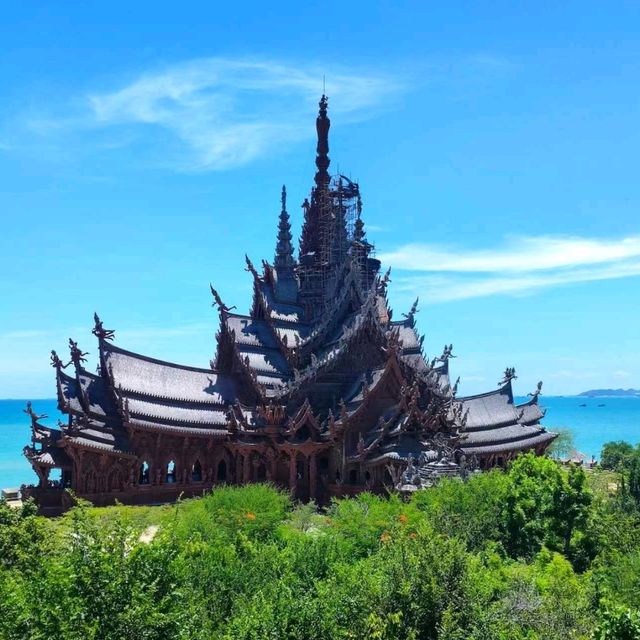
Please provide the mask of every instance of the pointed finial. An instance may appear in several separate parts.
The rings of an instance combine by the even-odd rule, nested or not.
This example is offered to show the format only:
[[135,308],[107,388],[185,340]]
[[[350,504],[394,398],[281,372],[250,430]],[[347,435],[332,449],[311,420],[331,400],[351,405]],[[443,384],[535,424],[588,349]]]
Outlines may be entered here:
[[416,299],[408,313],[401,314],[413,324],[415,321],[415,316],[418,311],[418,306],[419,298],[416,298]]
[[286,205],[286,188],[283,184],[281,195],[281,210],[279,218],[276,251],[274,265],[279,274],[282,275],[285,270],[290,271],[294,266],[292,239],[290,220]]
[[218,293],[210,283],[211,293],[214,299],[212,306],[217,306],[221,314],[229,312],[237,307],[236,306],[228,307],[223,303]]
[[531,393],[531,392],[527,394],[532,398],[532,402],[537,402],[539,395],[541,395],[542,391],[543,382],[539,381],[537,384],[535,391]]
[[315,177],[315,181],[317,188],[322,189],[328,186],[330,179],[328,171],[330,160],[328,155],[329,149],[328,137],[330,126],[330,121],[327,115],[328,101],[327,96],[323,93],[319,103],[319,113],[316,120],[317,138],[318,136],[316,163],[317,171]]
[[503,379],[498,384],[498,386],[502,386],[508,384],[513,380],[518,378],[515,371],[515,367],[507,367],[503,375]]
[[88,355],[88,352],[82,352],[80,348],[78,347],[78,343],[69,338],[69,344],[71,361],[76,369],[80,369],[83,363],[87,362],[86,355]]
[[94,328],[92,329],[92,333],[101,340],[113,340],[114,335],[116,331],[105,329],[101,320],[96,312],[94,312]]
[[247,266],[245,270],[246,271],[250,273],[251,273],[254,278],[254,279],[258,279],[259,275],[255,267],[250,259],[246,253],[245,255],[245,261]]
[[70,363],[70,362],[65,365],[62,361],[57,354],[56,350],[51,350],[50,361],[52,366],[58,371],[67,367]]

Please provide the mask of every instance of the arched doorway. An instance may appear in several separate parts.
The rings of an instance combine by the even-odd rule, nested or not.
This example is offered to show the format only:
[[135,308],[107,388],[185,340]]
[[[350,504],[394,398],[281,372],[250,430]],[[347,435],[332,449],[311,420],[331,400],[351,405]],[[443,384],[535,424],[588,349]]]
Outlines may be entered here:
[[145,460],[141,465],[139,471],[139,476],[138,483],[141,485],[146,485],[150,483],[150,468],[148,463]]
[[225,460],[221,459],[218,463],[217,467],[216,476],[216,480],[218,483],[222,483],[226,482],[227,478],[227,464]]

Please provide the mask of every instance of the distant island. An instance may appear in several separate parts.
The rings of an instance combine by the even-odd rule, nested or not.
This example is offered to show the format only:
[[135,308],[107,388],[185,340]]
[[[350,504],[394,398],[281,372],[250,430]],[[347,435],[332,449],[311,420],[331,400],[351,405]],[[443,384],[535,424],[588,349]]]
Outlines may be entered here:
[[587,397],[640,397],[640,390],[628,388],[630,389],[600,389],[588,390],[577,395]]

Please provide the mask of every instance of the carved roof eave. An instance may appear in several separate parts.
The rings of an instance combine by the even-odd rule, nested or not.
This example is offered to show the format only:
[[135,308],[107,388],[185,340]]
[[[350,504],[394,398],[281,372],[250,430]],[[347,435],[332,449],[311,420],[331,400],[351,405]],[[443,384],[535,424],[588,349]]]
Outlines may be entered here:
[[[273,324],[272,312],[265,295],[259,280],[254,277],[254,302],[250,314],[252,318],[258,316],[258,308],[262,309],[262,314],[266,322],[267,326],[275,341],[281,354],[282,354],[289,366],[294,367],[297,363],[297,356],[294,356],[294,349],[297,345],[291,346],[285,343]],[[271,266],[266,263],[265,269]],[[273,286],[270,281],[269,286]]]
[[78,442],[75,436],[64,435],[61,440],[60,447],[64,449],[68,452],[75,449],[79,449],[103,455],[108,455],[120,458],[126,458],[131,460],[135,460],[139,457],[135,454],[117,449],[109,449],[83,442]]
[[305,448],[309,452],[321,452],[335,445],[331,440],[321,440],[317,441],[309,439],[302,442],[295,442],[287,440],[274,444],[274,447],[279,451],[287,452],[293,450],[298,452],[302,451],[304,453]]
[[125,423],[125,427],[129,430],[134,431],[142,431],[154,433],[160,432],[173,435],[177,435],[184,438],[212,439],[220,441],[227,441],[231,434],[225,425],[215,425],[220,427],[219,429],[215,428],[210,429],[193,426],[182,428],[177,425],[170,425],[158,423],[156,424],[143,424],[137,421],[135,417],[133,417]]
[[448,362],[437,368],[431,368],[426,358],[425,363],[427,366],[427,372],[421,372],[416,369],[410,361],[402,360],[399,365],[405,373],[406,377],[411,377],[406,374],[407,369],[411,372],[411,376],[417,379],[432,393],[443,399],[447,398],[449,389],[449,385],[440,385],[438,378],[441,374],[448,374]]
[[[358,306],[363,307],[368,296],[363,293],[359,280],[354,276],[354,271],[350,269],[345,280],[342,285],[342,289],[340,295],[326,311],[317,323],[315,328],[304,340],[300,341],[299,347],[306,358],[317,348],[344,318],[344,313],[349,303],[355,296],[357,300]],[[375,282],[374,284],[368,295],[375,291]]]
[[286,436],[294,436],[303,426],[307,425],[311,427],[319,438],[322,434],[322,429],[320,423],[314,413],[308,398],[306,398],[304,402],[293,417],[290,419],[287,431],[285,433]]
[[[61,413],[72,416],[90,418],[100,421],[113,417],[108,415],[105,416],[94,413],[90,410],[90,404],[86,397],[84,402],[81,396],[80,399],[81,410],[75,410],[67,400],[62,387],[62,379],[63,373],[58,371],[56,376],[58,399],[58,408]],[[79,375],[74,377],[78,388],[82,390],[79,378]],[[93,375],[81,368],[80,373],[89,377]],[[85,400],[87,406],[85,407]]]
[[[361,403],[356,407],[352,413],[347,414],[349,421],[354,421],[360,418],[361,414],[366,413],[371,403],[375,402],[377,395],[384,390],[388,390],[395,394],[395,399],[399,402],[402,398],[399,390],[407,383],[401,369],[398,356],[396,352],[392,352],[387,359],[383,373],[376,382],[374,386],[369,388]],[[396,385],[389,385],[390,378],[395,381]],[[341,418],[336,422],[341,423]]]
[[[246,364],[238,348],[238,344],[235,338],[235,331],[229,329],[225,321],[221,326],[218,336],[219,343],[222,340],[226,340],[227,346],[231,348],[236,371],[244,378],[257,396],[258,401],[264,401],[266,395],[264,390],[257,380],[257,376],[254,370]],[[219,345],[217,350],[221,349]]]
[[64,414],[69,414],[69,404],[66,400],[62,387],[62,373],[61,369],[57,368],[56,371],[56,380],[57,402],[57,407],[60,412]]
[[310,365],[302,372],[298,378],[294,378],[283,390],[278,397],[283,398],[288,397],[292,398],[303,390],[303,387],[311,383],[321,375],[330,371],[340,364],[342,358],[350,353],[350,346],[354,342],[365,332],[373,328],[379,332],[380,342],[384,343],[385,338],[384,331],[379,319],[376,314],[372,314],[368,307],[364,313],[355,320],[353,324],[357,324],[356,327],[348,332],[347,338],[337,349],[324,357],[315,365]]

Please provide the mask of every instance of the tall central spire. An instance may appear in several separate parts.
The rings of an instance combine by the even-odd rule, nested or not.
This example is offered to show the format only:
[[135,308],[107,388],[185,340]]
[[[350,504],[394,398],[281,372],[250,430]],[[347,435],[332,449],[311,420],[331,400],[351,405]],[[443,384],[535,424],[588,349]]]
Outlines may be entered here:
[[316,120],[317,138],[318,136],[316,161],[317,170],[315,177],[315,184],[318,189],[324,188],[329,185],[330,177],[328,171],[330,160],[328,155],[329,149],[328,137],[330,125],[330,121],[327,115],[328,99],[323,93],[319,103],[319,113]]

